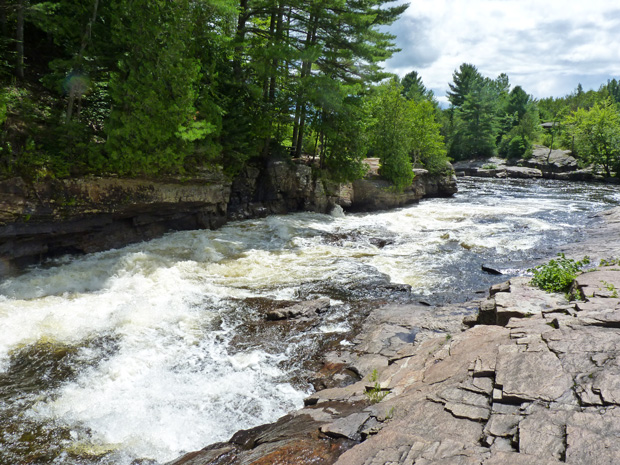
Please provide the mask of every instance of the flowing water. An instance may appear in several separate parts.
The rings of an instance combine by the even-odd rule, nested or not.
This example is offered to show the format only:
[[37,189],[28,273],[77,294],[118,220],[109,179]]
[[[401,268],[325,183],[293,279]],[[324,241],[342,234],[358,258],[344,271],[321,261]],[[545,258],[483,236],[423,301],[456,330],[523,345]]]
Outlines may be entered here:
[[[304,377],[304,354],[317,350],[323,338],[334,335],[345,345],[358,300],[390,299],[388,282],[412,285],[412,294],[405,299],[433,304],[468,300],[489,285],[507,279],[482,272],[483,263],[510,275],[522,274],[536,262],[553,254],[561,244],[578,240],[593,213],[620,203],[620,190],[614,186],[502,180],[462,179],[455,198],[426,200],[409,207],[388,212],[348,215],[342,218],[306,213],[233,223],[217,231],[177,232],[153,241],[83,257],[58,259],[0,283],[0,464],[33,463],[86,464],[162,463],[211,443],[228,439],[237,430],[272,421],[301,405],[310,388]],[[319,323],[296,333],[281,326],[262,325],[261,303],[271,300],[298,300],[328,296],[333,306]]]

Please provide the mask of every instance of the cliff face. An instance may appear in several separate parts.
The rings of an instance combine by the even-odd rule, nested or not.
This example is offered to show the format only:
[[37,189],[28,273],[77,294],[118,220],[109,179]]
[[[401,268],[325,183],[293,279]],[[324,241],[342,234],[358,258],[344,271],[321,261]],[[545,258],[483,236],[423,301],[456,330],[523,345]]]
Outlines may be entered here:
[[232,182],[220,173],[209,173],[187,180],[174,179],[158,180],[103,178],[86,178],[50,181],[28,184],[18,177],[0,182],[0,277],[17,268],[67,253],[88,253],[104,250],[158,237],[169,231],[211,228],[217,228],[229,221],[299,211],[328,213],[336,206],[366,211],[396,207],[413,202],[425,196],[450,195],[456,191],[456,181],[450,177],[440,180],[418,172],[414,185],[401,194],[389,193],[385,181],[371,180],[345,185],[327,182],[315,176],[309,166],[274,161],[263,167],[246,167]]

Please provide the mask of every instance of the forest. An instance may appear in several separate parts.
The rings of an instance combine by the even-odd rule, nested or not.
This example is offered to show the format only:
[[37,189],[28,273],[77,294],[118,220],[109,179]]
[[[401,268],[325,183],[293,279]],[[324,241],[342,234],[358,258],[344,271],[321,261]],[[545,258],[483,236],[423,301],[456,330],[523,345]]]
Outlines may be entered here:
[[[382,175],[400,189],[412,182],[412,167],[423,167],[435,173],[446,169],[446,161],[496,155],[507,157],[526,157],[534,142],[573,150],[584,164],[595,164],[609,176],[619,171],[620,155],[619,83],[614,79],[587,93],[579,85],[573,94],[560,98],[535,99],[519,86],[512,87],[506,74],[493,78],[483,76],[474,65],[465,63],[455,70],[448,91],[450,107],[442,109],[415,70],[401,79],[384,71],[381,65],[398,50],[387,29],[409,5],[390,6],[386,0],[112,0],[104,3],[97,0],[1,0],[0,9],[0,177],[20,176],[32,180],[89,175],[148,176],[189,175],[218,166],[231,177],[247,164],[272,159],[301,159],[315,166],[318,173],[338,181],[349,181],[365,175],[365,157],[379,157]],[[552,122],[551,129],[543,132],[540,122]]]

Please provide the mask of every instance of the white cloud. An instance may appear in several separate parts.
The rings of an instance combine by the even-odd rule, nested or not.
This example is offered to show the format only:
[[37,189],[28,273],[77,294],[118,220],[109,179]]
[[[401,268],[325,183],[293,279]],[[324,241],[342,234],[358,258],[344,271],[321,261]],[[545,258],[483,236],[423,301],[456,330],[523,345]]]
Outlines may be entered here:
[[433,89],[437,96],[443,95],[452,79],[452,73],[463,63],[473,63],[484,76],[494,77],[503,72],[509,75],[512,85],[520,85],[535,97],[562,96],[574,90],[580,81],[585,89],[596,88],[611,78],[620,76],[620,4],[609,0],[544,0],[413,0],[409,8],[390,30],[397,35],[397,43],[403,50],[386,63],[386,69],[402,76],[412,70],[418,71],[427,87]]

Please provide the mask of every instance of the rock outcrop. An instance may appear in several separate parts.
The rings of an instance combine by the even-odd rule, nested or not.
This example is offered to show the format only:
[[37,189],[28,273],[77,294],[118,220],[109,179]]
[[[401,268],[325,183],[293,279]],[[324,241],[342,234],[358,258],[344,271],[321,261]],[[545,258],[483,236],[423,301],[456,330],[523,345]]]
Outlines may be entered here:
[[606,178],[598,173],[591,167],[581,168],[569,150],[551,150],[545,146],[535,145],[531,157],[515,160],[506,159],[495,157],[484,159],[461,161],[453,163],[457,176],[468,176],[492,178],[527,178],[532,179],[541,178],[574,181],[602,181],[615,183],[619,182],[618,178]]
[[178,180],[156,181],[135,179],[93,178],[57,180],[27,184],[19,178],[11,179],[0,182],[0,238],[1,276],[14,267],[36,262],[44,258],[70,253],[90,253],[160,236],[170,230],[217,228],[225,223],[227,205],[230,194],[230,184],[221,174],[211,173],[200,178],[182,182]]
[[[615,464],[620,456],[620,301],[616,291],[620,287],[620,267],[614,265],[579,275],[574,286],[586,300],[571,301],[530,287],[527,279],[519,278],[491,287],[490,298],[479,303],[478,325],[470,304],[433,308],[400,304],[386,304],[369,314],[360,333],[347,345],[325,355],[325,367],[345,367],[362,378],[316,392],[306,399],[306,406],[273,424],[238,433],[229,442],[216,444],[180,458],[169,465],[244,464],[336,464],[341,465],[410,464],[506,465]],[[465,316],[472,328],[464,330],[459,321]]]
[[348,209],[355,211],[366,211],[383,210],[403,206],[414,202],[424,197],[445,197],[453,195],[457,192],[456,178],[451,170],[441,175],[431,175],[426,169],[414,169],[415,176],[411,186],[398,193],[392,189],[390,183],[377,176],[369,176],[364,179],[353,181],[351,201]]

